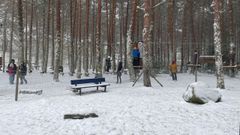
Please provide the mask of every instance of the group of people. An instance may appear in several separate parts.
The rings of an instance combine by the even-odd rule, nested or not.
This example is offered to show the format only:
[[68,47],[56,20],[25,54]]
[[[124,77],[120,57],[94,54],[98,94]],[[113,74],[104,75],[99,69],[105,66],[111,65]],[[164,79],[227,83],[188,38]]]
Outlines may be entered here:
[[[140,52],[138,46],[135,44],[132,51],[131,56],[132,54],[132,60],[133,64],[132,62],[134,68],[138,68],[138,70],[140,66],[141,67],[142,63],[141,65],[140,56]],[[177,66],[176,61],[171,61],[173,62],[169,65],[169,69],[172,77],[172,80],[176,81],[177,79]],[[123,68],[122,64],[123,65],[122,61],[120,61],[118,62],[117,73],[117,83],[121,83],[121,77]],[[111,58],[109,55],[108,58],[106,60],[106,66],[105,71],[108,72],[109,72],[109,71],[111,67]]]
[[[117,83],[121,83],[122,80],[121,79],[123,67],[122,62],[123,61],[119,61],[117,67]],[[110,71],[111,65],[111,58],[109,55],[108,57],[105,62],[106,62],[106,66],[105,71],[108,72]]]
[[9,80],[10,84],[14,84],[15,76],[17,72],[17,70],[19,70],[20,82],[22,85],[24,81],[25,84],[27,84],[27,81],[25,77],[27,73],[27,67],[25,63],[23,62],[20,64],[19,69],[15,63],[15,61],[13,58],[8,65],[7,68],[7,72],[9,75]]

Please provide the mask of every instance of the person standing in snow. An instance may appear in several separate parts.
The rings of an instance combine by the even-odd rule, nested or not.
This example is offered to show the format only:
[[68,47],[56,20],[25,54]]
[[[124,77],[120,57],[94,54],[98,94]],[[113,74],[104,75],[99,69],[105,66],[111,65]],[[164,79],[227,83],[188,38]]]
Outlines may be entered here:
[[172,61],[172,64],[169,66],[171,74],[173,80],[177,80],[177,73],[176,75],[177,71],[177,66],[175,61]]
[[119,61],[117,69],[117,84],[119,82],[120,84],[122,80],[121,79],[122,72],[123,66],[122,65],[122,61]]
[[138,46],[134,46],[132,53],[133,61],[133,66],[139,66],[140,64],[140,52],[138,48],[136,47]]
[[106,72],[110,72],[109,71],[111,67],[111,57],[109,55],[108,58],[106,60]]
[[9,74],[9,78],[10,84],[14,84],[14,81],[17,68],[16,63],[15,65],[15,61],[13,58],[8,65],[7,68],[7,73]]
[[27,84],[27,81],[25,77],[27,73],[27,67],[25,63],[23,62],[20,66],[19,68],[20,72],[20,78],[21,82],[20,82],[22,85],[24,80],[25,84]]

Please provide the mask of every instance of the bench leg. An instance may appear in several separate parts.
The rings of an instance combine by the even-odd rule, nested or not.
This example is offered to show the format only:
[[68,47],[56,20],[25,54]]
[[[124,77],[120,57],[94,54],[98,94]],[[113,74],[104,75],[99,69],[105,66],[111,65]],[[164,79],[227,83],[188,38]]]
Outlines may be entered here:
[[99,87],[97,87],[97,92],[99,89]]
[[81,95],[81,89],[79,89],[79,95]]
[[106,85],[104,88],[104,92],[106,92]]
[[77,89],[73,89],[73,92],[76,93],[79,91]]

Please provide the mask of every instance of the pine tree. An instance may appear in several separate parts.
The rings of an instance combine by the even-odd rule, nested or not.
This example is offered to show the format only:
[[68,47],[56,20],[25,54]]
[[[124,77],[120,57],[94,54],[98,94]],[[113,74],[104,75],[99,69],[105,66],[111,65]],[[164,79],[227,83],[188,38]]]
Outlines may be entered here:
[[96,40],[96,54],[97,62],[96,69],[96,73],[98,77],[102,76],[102,62],[101,49],[101,45],[100,47],[101,43],[101,18],[102,4],[101,6],[102,2],[101,0],[98,0],[98,10],[97,15],[98,13],[97,20],[97,25]]
[[225,88],[224,84],[224,80],[223,67],[222,60],[221,43],[221,29],[220,20],[221,22],[220,13],[220,8],[221,0],[213,0],[213,3],[212,3],[214,11],[214,38],[215,54],[215,60],[216,70],[217,84],[217,88],[223,89]]
[[57,82],[59,81],[59,71],[60,59],[61,43],[61,15],[60,17],[61,4],[60,0],[57,0],[56,13],[56,27],[57,37],[56,35],[57,41],[56,52],[54,68],[54,75],[53,79]]
[[18,0],[18,4],[17,2],[18,8],[18,23],[19,39],[20,42],[19,51],[20,49],[18,57],[19,59],[19,63],[20,61],[23,62],[24,60],[24,34],[23,19],[23,9],[22,0]]
[[151,11],[150,0],[144,0],[144,27],[143,32],[144,44],[144,48],[143,67],[143,73],[144,77],[143,82],[144,80],[144,86],[149,87],[151,87],[151,82],[150,78],[151,74],[151,63],[152,65],[150,53],[151,41]]

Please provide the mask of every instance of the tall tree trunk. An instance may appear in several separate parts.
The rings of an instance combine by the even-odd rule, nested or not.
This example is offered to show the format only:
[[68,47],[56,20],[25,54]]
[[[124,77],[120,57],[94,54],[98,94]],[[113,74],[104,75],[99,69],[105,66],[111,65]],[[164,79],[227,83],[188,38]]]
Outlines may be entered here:
[[110,35],[109,20],[109,10],[108,6],[109,0],[105,0],[106,14],[106,23],[107,37],[107,56],[110,56],[111,54],[111,50],[110,39]]
[[85,48],[85,55],[84,59],[85,57],[84,63],[85,61],[84,73],[85,71],[85,76],[89,76],[89,71],[88,73],[89,65],[89,20],[90,0],[86,0],[86,19],[85,34],[85,46],[84,44]]
[[11,24],[11,32],[10,37],[11,35],[10,40],[9,55],[9,63],[12,58],[13,50],[13,37],[14,31],[13,33],[14,29],[14,22],[15,8],[15,0],[12,0],[12,9]]
[[35,55],[35,68],[38,69],[39,63],[39,48],[40,50],[39,45],[40,47],[39,42],[39,20],[38,22],[39,18],[38,20],[38,15],[37,11],[35,11],[36,21],[35,19],[36,23],[36,45],[35,52],[36,50]]
[[191,52],[193,52],[198,49],[196,43],[197,45],[196,40],[195,34],[194,21],[194,16],[193,5],[193,1],[192,0],[188,0],[187,3],[189,4],[188,9],[189,9],[190,23],[191,27],[190,25],[191,29],[191,33],[192,37],[191,36],[192,42],[192,47],[190,48],[192,48]]
[[92,35],[91,44],[92,42],[91,46],[92,44],[91,48],[91,52],[90,50],[91,54],[91,63],[92,71],[95,71],[96,65],[96,40],[95,42],[96,37],[94,36],[96,36],[95,31],[96,27],[95,27],[96,25],[95,20],[96,22],[95,17],[96,19],[95,10],[95,3],[91,6],[93,6],[92,13]]
[[[150,14],[150,50],[149,54],[150,52],[150,56],[151,58],[153,63],[151,64],[155,65],[156,63],[156,55],[155,50],[156,52],[155,48],[154,35],[155,30],[153,29],[155,29],[155,25],[154,21],[155,15],[153,10],[148,11],[150,12],[149,16]],[[155,1],[153,0],[149,0],[150,2],[150,6],[152,9],[155,3]]]
[[188,3],[189,2],[185,1],[183,10],[182,29],[182,36],[181,51],[181,71],[183,71],[183,67],[187,62],[186,57],[187,59],[186,49],[187,45],[186,47],[187,43],[187,15],[188,17],[187,10],[188,10],[187,7]]
[[212,3],[214,11],[214,37],[215,53],[215,62],[216,68],[217,84],[217,88],[223,89],[225,88],[224,81],[223,67],[222,60],[221,43],[221,31],[220,22],[221,20],[220,15],[221,17],[220,8],[221,0],[213,0],[213,3]]
[[[42,69],[42,73],[46,73],[48,71],[44,70],[47,68],[44,67],[45,63],[45,60],[46,56],[45,58],[46,46],[45,48],[46,44],[45,46],[46,42],[45,44],[46,39],[45,41],[46,37],[46,32],[45,34],[46,27],[45,29],[46,23],[45,24],[46,20],[46,11],[45,6],[44,6],[43,17],[42,15],[43,19],[43,20],[42,24],[43,22],[42,27],[42,66],[41,64]],[[44,5],[46,4],[44,1]]]
[[60,64],[60,58],[61,42],[61,14],[60,16],[61,5],[60,0],[57,0],[56,11],[56,27],[57,37],[56,35],[57,39],[56,54],[54,68],[55,66],[54,71],[54,75],[53,79],[57,82],[59,81],[59,68],[58,68]]
[[78,40],[79,40],[78,48],[78,52],[77,59],[78,60],[77,67],[77,76],[75,77],[80,78],[81,78],[82,72],[81,74],[82,64],[82,40],[81,42],[82,36],[81,32],[82,30],[81,24],[82,20],[82,4],[81,0],[80,0],[78,4],[79,8],[79,13],[78,17],[79,15],[78,19],[79,17],[78,24],[78,30],[79,28],[78,32],[79,30],[78,35],[79,33],[78,37],[79,36]]
[[51,55],[51,66],[54,70],[54,66],[55,54],[55,33],[54,29],[55,29],[54,25],[55,21],[54,22],[55,18],[54,20],[55,15],[54,8],[54,6],[55,8],[54,3],[55,5],[54,0],[52,0],[52,8],[51,12],[52,10],[51,15],[52,31],[51,35],[52,33],[52,40]]
[[17,2],[18,6],[18,23],[19,39],[20,43],[19,50],[20,50],[18,55],[18,57],[19,55],[18,60],[19,58],[18,63],[20,63],[20,61],[24,61],[24,35],[23,20],[23,9],[22,0],[18,0],[18,4]]
[[135,77],[134,72],[132,61],[131,50],[132,52],[132,44],[134,40],[134,28],[136,17],[137,4],[137,0],[132,0],[132,8],[131,6],[132,12],[131,10],[132,14],[131,12],[132,16],[131,21],[128,32],[127,33],[127,57],[128,69],[130,77],[130,80],[133,81],[134,81]]
[[174,50],[173,39],[173,24],[174,26],[173,19],[173,15],[174,7],[173,9],[174,1],[172,0],[168,0],[168,10],[167,8],[168,16],[168,24],[167,26],[168,30],[167,34],[168,38],[167,36],[168,40],[168,46],[167,44],[168,52],[169,52],[168,55],[168,65],[171,58],[172,61],[173,60],[175,60],[176,56],[176,54],[174,54]]
[[116,19],[115,21],[116,16],[115,18],[116,14],[116,0],[112,0],[111,16],[110,23],[111,28],[110,33],[111,37],[110,35],[111,38],[110,41],[112,56],[111,54],[112,60],[112,70],[114,71],[116,69],[115,54],[115,49],[116,51],[115,45],[116,47],[115,42],[115,25]]
[[75,0],[74,3],[74,25],[73,23],[74,27],[74,60],[73,67],[74,65],[73,69],[74,67],[74,74],[76,69],[77,63],[77,58],[78,46],[77,48],[78,40],[78,10],[77,1]]
[[60,24],[61,22],[61,29],[60,27],[61,31],[61,37],[60,52],[60,64],[58,65],[63,66],[64,60],[64,44],[65,40],[64,35],[65,34],[67,30],[66,29],[66,20],[63,18],[66,18],[66,16],[63,12],[62,17]]
[[122,63],[123,57],[123,35],[124,21],[124,2],[119,3],[121,4],[120,13],[120,28],[119,26],[120,35],[119,33],[120,37],[119,36],[120,40],[119,55],[120,55],[119,58]]
[[44,60],[43,62],[44,66],[43,64],[43,69],[46,74],[47,70],[48,64],[49,48],[49,44],[50,38],[49,39],[50,31],[50,24],[51,16],[50,18],[51,10],[51,0],[48,0],[48,4],[47,19],[47,26],[46,41],[46,45],[45,43],[43,47],[46,49],[44,49],[45,51],[43,52],[44,56],[43,54]]
[[127,54],[128,54],[127,50],[128,46],[126,45],[128,45],[127,40],[128,24],[128,19],[129,13],[128,15],[129,11],[129,0],[127,2],[126,14],[125,15],[124,30],[124,69],[128,68],[127,67]]
[[29,67],[29,71],[33,70],[32,69],[32,37],[33,23],[33,4],[34,6],[33,0],[31,0],[31,10],[30,25],[29,40],[29,59],[28,57],[29,61],[28,63]]
[[4,73],[5,71],[5,58],[6,60],[5,56],[6,57],[7,43],[7,10],[5,10],[4,17],[4,22],[3,26],[4,24],[3,38],[3,44],[2,48],[3,52],[2,57],[2,68]]
[[151,63],[152,65],[150,53],[151,41],[151,11],[150,0],[144,0],[144,27],[143,32],[144,44],[144,48],[143,67],[143,73],[144,77],[143,78],[144,86],[149,87],[151,87],[151,82],[150,78],[151,72]]
[[[229,38],[230,43],[229,58],[229,65],[231,66],[235,65],[236,49],[236,48],[234,40],[234,27],[233,12],[233,7],[232,0],[227,0],[228,8],[229,25],[229,32],[230,40]],[[230,76],[233,77],[235,76],[234,72],[234,68],[232,68],[228,71],[230,72]]]
[[71,38],[70,49],[70,53],[69,51],[70,55],[69,64],[70,71],[69,75],[72,76],[73,76],[74,72],[74,31],[75,25],[74,27],[73,9],[74,11],[73,6],[73,0],[70,0],[70,32]]
[[98,0],[98,5],[97,16],[98,14],[97,19],[97,24],[96,39],[96,57],[97,61],[96,70],[96,77],[101,77],[102,75],[102,62],[101,47],[101,15],[102,7],[101,3],[102,5],[102,0]]
[[29,2],[25,1],[25,19],[26,17],[25,24],[25,46],[24,50],[25,48],[24,52],[25,50],[24,55],[24,59],[25,61],[23,62],[28,63],[28,56],[27,58],[28,50],[28,3]]

